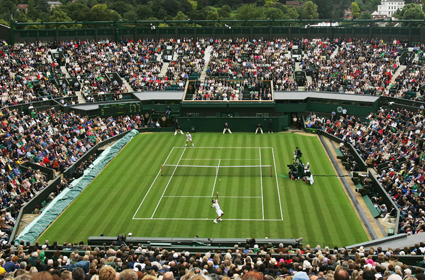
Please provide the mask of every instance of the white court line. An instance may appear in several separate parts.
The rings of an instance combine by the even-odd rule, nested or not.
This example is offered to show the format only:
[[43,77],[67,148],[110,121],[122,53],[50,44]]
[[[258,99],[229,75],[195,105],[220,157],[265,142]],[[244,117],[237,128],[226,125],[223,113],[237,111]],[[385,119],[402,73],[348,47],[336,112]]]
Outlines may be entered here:
[[216,173],[216,174],[214,182],[214,184],[211,197],[214,197],[214,193],[216,185],[216,183],[218,175],[220,164],[221,160],[220,158],[217,166]]
[[197,147],[173,147],[176,148],[184,148],[197,149],[202,148],[215,149],[219,148],[222,149],[226,148],[227,149],[232,149],[236,148],[241,149],[250,149],[267,148],[271,148],[271,149],[274,147],[201,147],[195,146]]
[[[166,198],[198,198],[211,198],[211,196],[163,196]],[[261,198],[261,196],[220,196],[220,198]]]
[[[144,197],[142,201],[136,211],[135,214],[134,214],[132,219],[134,219],[134,218],[138,212],[140,208],[150,191],[156,180],[160,174],[161,172],[161,168],[158,172],[158,173],[155,178],[147,192]],[[165,164],[168,159],[173,151],[174,150],[174,146],[172,149],[165,160],[163,164]]]
[[160,199],[151,217],[151,220],[155,214],[158,207],[159,206],[162,199],[170,183],[177,168],[186,150],[186,148],[185,148],[182,153],[176,166],[174,169],[174,170],[167,184],[165,189],[164,190]]
[[283,220],[283,218],[282,207],[280,194],[278,181],[276,167],[275,157],[274,153],[274,149],[272,148],[273,159],[275,175],[277,187],[279,202],[281,216],[281,220]]
[[261,192],[262,208],[262,217],[264,221],[264,206],[263,189],[262,173],[261,160],[261,148],[259,148],[260,165],[260,174],[261,188]]
[[[192,220],[194,221],[211,220],[211,221],[215,219],[216,218],[133,218],[136,220],[178,220]],[[281,222],[283,220],[279,219],[223,219],[223,221],[264,221],[277,221]]]
[[[219,160],[217,159],[182,159],[182,161],[188,160],[192,161],[196,161],[209,160]],[[219,159],[224,161],[227,160],[260,160],[258,159]]]

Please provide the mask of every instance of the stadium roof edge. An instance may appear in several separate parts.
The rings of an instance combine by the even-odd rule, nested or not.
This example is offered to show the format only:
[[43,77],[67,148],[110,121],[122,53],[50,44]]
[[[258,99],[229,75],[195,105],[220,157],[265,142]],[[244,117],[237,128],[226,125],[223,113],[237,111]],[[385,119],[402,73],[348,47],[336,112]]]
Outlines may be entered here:
[[330,99],[334,100],[351,101],[376,102],[379,98],[379,96],[363,95],[342,94],[336,93],[322,92],[304,91],[306,92],[300,91],[286,91],[282,92],[278,91],[274,91],[274,101],[283,100],[304,100],[308,98]]

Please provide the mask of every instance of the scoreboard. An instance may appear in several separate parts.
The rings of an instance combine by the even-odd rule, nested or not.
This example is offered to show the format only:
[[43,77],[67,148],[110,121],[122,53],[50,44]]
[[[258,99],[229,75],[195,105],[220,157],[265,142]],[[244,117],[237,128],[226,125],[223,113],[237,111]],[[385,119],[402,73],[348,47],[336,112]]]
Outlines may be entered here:
[[118,115],[127,115],[137,114],[142,112],[142,106],[141,102],[130,102],[126,103],[118,103],[102,105],[99,105],[99,115],[102,116],[109,117],[107,116]]

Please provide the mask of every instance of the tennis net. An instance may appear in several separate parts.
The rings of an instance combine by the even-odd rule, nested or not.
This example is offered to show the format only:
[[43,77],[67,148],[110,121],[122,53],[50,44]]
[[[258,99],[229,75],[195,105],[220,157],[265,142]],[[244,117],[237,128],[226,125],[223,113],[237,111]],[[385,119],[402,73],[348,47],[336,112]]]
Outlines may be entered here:
[[273,176],[273,165],[250,165],[228,166],[217,166],[195,165],[177,165],[165,164],[161,166],[161,175],[164,176],[245,176],[260,177]]

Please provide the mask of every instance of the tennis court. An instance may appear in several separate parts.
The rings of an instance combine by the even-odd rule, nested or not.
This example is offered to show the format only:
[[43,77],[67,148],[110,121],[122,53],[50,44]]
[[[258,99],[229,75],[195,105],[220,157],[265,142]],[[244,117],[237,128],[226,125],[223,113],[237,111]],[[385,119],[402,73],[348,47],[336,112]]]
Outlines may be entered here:
[[[294,181],[278,176],[289,174],[287,164],[293,163],[293,153],[297,145],[303,153],[303,163],[310,162],[312,174],[336,174],[317,137],[285,133],[264,134],[244,133],[225,134],[217,133],[196,133],[192,134],[195,147],[185,147],[186,136],[169,133],[146,133],[135,136],[81,194],[55,221],[39,239],[73,242],[85,241],[88,236],[100,235],[111,236],[131,232],[133,236],[188,237],[245,238],[249,237],[290,238],[303,237],[305,242],[339,246],[358,243],[367,240],[367,236],[338,178],[334,176],[315,177],[315,182],[312,187],[301,180]],[[212,223],[217,214],[212,206],[212,199],[218,190],[221,208],[224,212],[223,221],[216,224]]]
[[[283,219],[281,203],[280,199],[265,203],[264,196],[272,196],[280,198],[278,180],[276,173],[276,166],[273,147],[173,147],[162,166],[156,177],[135,213],[132,219],[154,219],[169,220],[173,219],[188,220],[212,220],[216,218],[213,209],[207,213],[200,211],[188,212],[183,207],[171,212],[163,211],[168,204],[179,205],[200,203],[204,205],[210,205],[218,190],[220,204],[225,213],[224,220],[251,220],[256,221],[279,220]],[[247,207],[252,208],[253,212],[243,211],[230,207],[236,200]],[[143,204],[147,201],[158,201],[154,208]],[[157,193],[149,192],[153,188],[163,190],[159,198]]]

